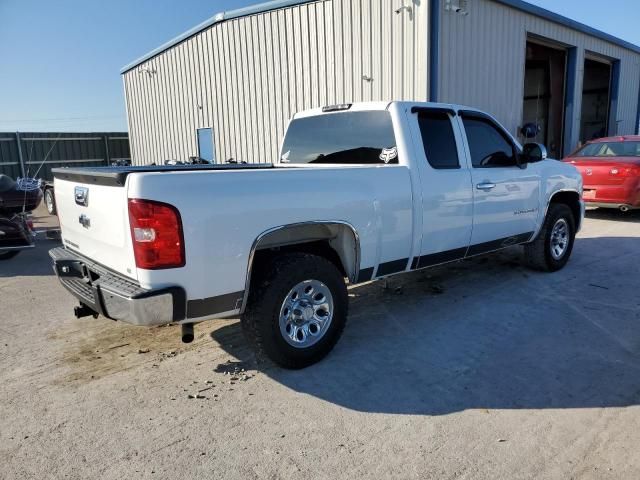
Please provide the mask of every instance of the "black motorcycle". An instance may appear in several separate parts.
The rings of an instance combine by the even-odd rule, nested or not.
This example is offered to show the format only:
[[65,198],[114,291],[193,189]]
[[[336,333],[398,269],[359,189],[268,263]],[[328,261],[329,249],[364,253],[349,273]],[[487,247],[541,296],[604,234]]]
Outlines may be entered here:
[[32,222],[29,216],[30,212],[37,208],[41,201],[43,196],[39,181],[32,179],[20,179],[16,182],[8,176],[0,174],[0,260],[6,260],[14,257],[21,251],[28,248],[33,248],[35,236]]

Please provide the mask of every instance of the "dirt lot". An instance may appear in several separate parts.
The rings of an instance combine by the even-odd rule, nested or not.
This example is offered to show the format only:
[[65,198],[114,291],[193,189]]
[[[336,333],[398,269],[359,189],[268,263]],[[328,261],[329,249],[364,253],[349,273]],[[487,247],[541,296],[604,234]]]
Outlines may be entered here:
[[454,478],[487,479],[549,478],[640,479],[640,216],[592,211],[566,269],[553,275],[530,272],[519,264],[520,249],[392,279],[386,291],[380,282],[351,289],[352,311],[344,337],[328,359],[307,370],[292,372],[257,362],[244,343],[237,320],[212,321],[196,326],[196,342],[182,346],[178,327],[135,328],[102,319],[73,319],[74,301],[53,278],[46,251],[56,243],[42,239],[37,248],[0,265],[0,478],[328,478]]

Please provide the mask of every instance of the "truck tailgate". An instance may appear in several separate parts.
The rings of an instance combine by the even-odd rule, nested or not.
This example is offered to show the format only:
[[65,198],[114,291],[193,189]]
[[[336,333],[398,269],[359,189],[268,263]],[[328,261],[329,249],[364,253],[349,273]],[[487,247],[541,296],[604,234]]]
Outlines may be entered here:
[[128,220],[128,203],[126,187],[121,186],[79,182],[55,177],[54,189],[63,242],[66,247],[110,269],[133,279],[137,278]]

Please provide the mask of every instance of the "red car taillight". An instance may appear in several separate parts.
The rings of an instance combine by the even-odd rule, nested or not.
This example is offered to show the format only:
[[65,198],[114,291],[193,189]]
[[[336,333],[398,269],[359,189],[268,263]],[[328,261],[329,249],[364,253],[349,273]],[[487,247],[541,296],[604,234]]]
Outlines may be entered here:
[[615,167],[610,170],[610,175],[626,177],[640,177],[640,167],[636,166],[628,166],[630,167],[624,166],[626,167],[615,168]]
[[149,200],[137,199],[129,199],[128,203],[129,219],[134,252],[137,267],[150,270],[159,269],[177,268],[185,265],[184,240],[181,219],[179,212],[174,206],[164,203]]

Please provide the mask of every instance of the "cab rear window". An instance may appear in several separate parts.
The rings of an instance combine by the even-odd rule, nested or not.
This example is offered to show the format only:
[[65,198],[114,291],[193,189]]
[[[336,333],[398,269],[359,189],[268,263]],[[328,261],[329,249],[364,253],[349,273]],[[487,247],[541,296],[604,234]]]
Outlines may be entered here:
[[391,117],[388,111],[360,111],[335,113],[295,119],[290,124],[284,140],[280,162],[286,164],[398,164],[398,155]]

